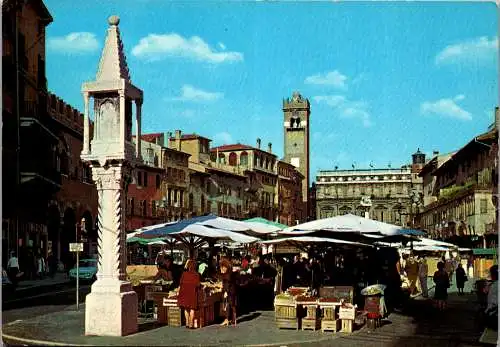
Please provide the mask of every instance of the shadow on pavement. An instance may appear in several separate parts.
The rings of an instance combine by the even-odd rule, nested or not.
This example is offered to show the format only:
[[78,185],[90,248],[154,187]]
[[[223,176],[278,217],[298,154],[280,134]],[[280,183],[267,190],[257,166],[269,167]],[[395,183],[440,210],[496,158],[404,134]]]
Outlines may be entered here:
[[249,314],[248,314],[244,316],[238,318],[237,322],[240,323],[250,321],[255,319],[262,315],[258,312],[254,312]]
[[403,328],[392,332],[394,338],[390,346],[466,346],[480,345],[479,341],[482,331],[481,326],[478,321],[478,307],[475,294],[467,294],[459,296],[457,293],[450,293],[448,299],[448,306],[445,311],[440,311],[435,308],[432,299],[409,300],[406,307],[395,319],[400,320]]

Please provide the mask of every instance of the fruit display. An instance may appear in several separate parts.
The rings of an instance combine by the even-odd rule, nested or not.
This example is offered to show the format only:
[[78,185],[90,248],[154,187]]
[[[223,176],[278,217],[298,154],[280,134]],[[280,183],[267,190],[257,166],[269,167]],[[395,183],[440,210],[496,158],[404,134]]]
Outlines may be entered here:
[[317,300],[317,298],[310,296],[302,295],[300,295],[296,297],[296,301],[299,302],[316,302]]
[[333,297],[323,297],[325,298],[320,298],[319,301],[321,303],[337,303],[341,301],[337,298]]
[[301,288],[291,287],[286,291],[292,296],[297,296],[303,294],[307,291],[307,288]]

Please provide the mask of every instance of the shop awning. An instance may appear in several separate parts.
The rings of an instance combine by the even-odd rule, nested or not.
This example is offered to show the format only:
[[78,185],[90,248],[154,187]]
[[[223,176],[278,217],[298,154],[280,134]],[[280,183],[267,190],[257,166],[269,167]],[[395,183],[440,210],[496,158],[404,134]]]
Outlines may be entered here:
[[476,248],[472,250],[474,255],[482,255],[495,256],[498,252],[498,250],[494,248]]

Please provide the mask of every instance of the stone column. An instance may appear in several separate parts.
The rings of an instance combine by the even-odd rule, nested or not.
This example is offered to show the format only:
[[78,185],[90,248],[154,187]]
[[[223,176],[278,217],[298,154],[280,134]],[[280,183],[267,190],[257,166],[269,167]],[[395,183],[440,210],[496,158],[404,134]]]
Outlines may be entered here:
[[90,128],[89,107],[89,95],[88,91],[83,93],[84,99],[84,132],[83,151],[81,151],[85,154],[89,154],[90,144]]
[[136,101],[135,99],[136,109],[136,156],[138,160],[141,160],[142,156],[141,151],[141,125],[142,109],[142,105],[143,101],[141,99],[137,99]]
[[114,336],[124,336],[137,331],[138,298],[130,283],[126,281],[126,256],[125,213],[123,209],[125,205],[125,179],[129,169],[119,164],[106,167],[92,167],[92,173],[97,185],[99,210],[98,241],[98,265],[97,280],[92,286],[91,292],[86,298],[86,308],[85,335]]
[[126,109],[125,103],[126,99],[125,98],[125,93],[122,89],[119,92],[119,114],[120,134],[120,138],[119,143],[123,146],[121,150],[125,155],[126,141],[126,114],[125,107]]

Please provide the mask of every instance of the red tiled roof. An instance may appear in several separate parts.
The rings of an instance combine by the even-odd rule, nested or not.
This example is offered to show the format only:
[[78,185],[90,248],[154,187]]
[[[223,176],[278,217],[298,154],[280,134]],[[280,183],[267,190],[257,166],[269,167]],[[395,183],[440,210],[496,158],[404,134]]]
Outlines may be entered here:
[[[143,141],[150,142],[154,143],[156,139],[157,139],[163,135],[163,133],[152,133],[148,134],[141,134],[141,138]],[[134,137],[135,139],[135,136]]]
[[218,146],[218,147],[211,148],[211,152],[216,152],[217,150],[222,152],[225,151],[229,151],[248,150],[252,150],[256,149],[256,148],[246,145],[237,143],[239,144],[234,144]]
[[[212,141],[211,140],[205,137],[195,134],[184,134],[182,135],[181,136],[181,140],[191,140],[201,138],[206,139],[210,141]],[[175,140],[176,138],[175,136],[171,136],[170,138],[171,140]]]

